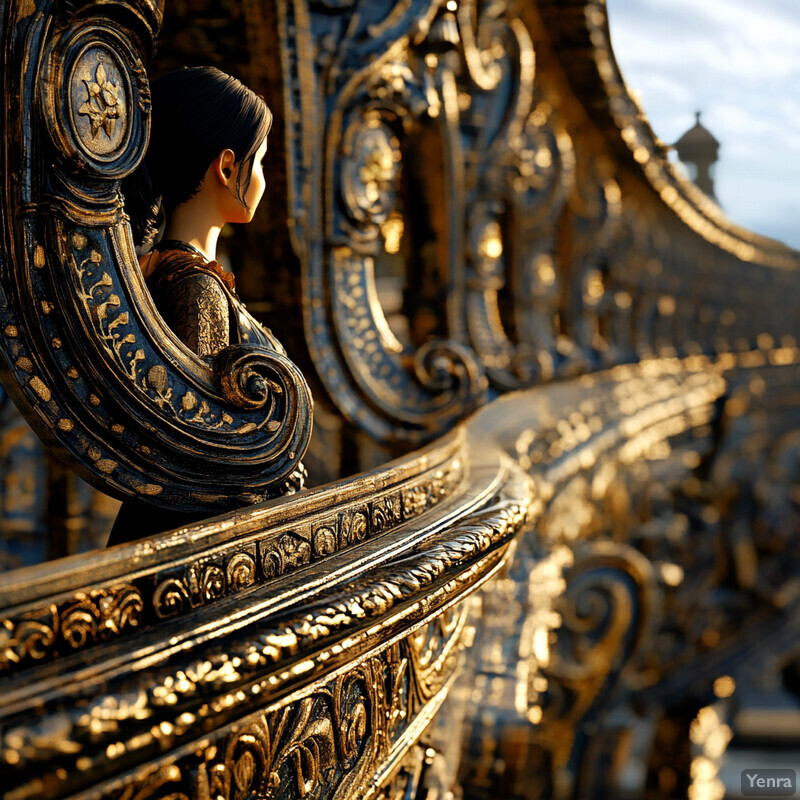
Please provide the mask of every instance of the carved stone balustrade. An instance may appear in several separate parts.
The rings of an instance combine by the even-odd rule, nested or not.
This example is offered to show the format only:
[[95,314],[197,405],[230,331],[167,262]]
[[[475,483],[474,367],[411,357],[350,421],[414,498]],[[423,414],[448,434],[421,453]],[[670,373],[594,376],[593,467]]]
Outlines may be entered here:
[[[286,501],[272,502],[167,535],[157,543],[142,542],[17,573],[3,587],[3,758],[14,796],[62,797],[91,787],[105,796],[134,796],[157,784],[162,795],[233,797],[252,792],[289,797],[332,792],[376,794],[418,738],[447,694],[469,637],[467,597],[497,572],[526,521],[534,496],[527,477],[500,449],[488,450],[461,430],[438,444],[380,470]],[[124,774],[137,770],[133,782]]]
[[[682,663],[691,664],[694,684],[717,675],[719,652],[688,632],[677,651],[653,643],[689,609],[716,631],[724,606],[701,607],[692,580],[717,580],[715,561],[687,560],[686,546],[699,553],[713,545],[719,531],[691,529],[720,498],[711,494],[688,523],[658,491],[684,493],[714,452],[715,471],[724,473],[726,445],[714,448],[719,402],[744,402],[745,394],[730,391],[737,382],[770,389],[747,396],[779,399],[799,377],[800,352],[779,352],[780,365],[731,358],[727,372],[704,357],[654,361],[502,398],[436,445],[370,473],[290,499],[271,502],[176,531],[155,542],[141,542],[14,573],[2,589],[4,650],[3,758],[15,789],[9,797],[65,797],[87,789],[106,797],[198,797],[393,796],[387,787],[420,782],[428,751],[439,752],[435,729],[425,732],[445,698],[465,732],[462,784],[476,796],[500,763],[506,763],[506,780],[530,781],[529,763],[552,764],[534,777],[543,785],[550,779],[560,795],[597,762],[588,730],[600,725],[615,693],[628,698],[679,678]],[[763,542],[753,542],[758,572],[785,585],[792,568],[773,564]],[[769,603],[751,619],[727,618],[744,633],[758,628]],[[473,676],[469,696],[451,686],[459,676]],[[710,481],[715,492],[726,495],[725,474]],[[771,414],[797,417],[781,400]],[[519,757],[543,751],[550,761]],[[737,659],[734,636],[726,658]]]

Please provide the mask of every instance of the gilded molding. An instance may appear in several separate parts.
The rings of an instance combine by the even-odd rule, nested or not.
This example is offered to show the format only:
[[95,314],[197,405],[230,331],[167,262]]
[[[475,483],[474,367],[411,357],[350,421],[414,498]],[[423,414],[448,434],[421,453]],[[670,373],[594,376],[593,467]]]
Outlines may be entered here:
[[[369,500],[359,503],[351,501],[338,504],[331,513],[316,515],[298,525],[286,523],[247,544],[235,542],[214,549],[213,554],[201,555],[187,565],[152,568],[144,573],[138,569],[132,585],[124,584],[77,592],[67,600],[60,599],[24,610],[19,616],[9,615],[0,622],[2,634],[0,657],[0,672],[28,662],[41,661],[95,644],[99,640],[124,637],[135,629],[146,628],[160,620],[184,614],[256,585],[260,585],[386,533],[432,509],[456,491],[464,477],[462,458],[453,458],[390,491],[371,494]],[[86,602],[88,598],[102,598],[103,607],[111,616],[98,620],[97,628],[103,635],[58,635],[64,628],[66,615]],[[124,599],[128,612],[115,624],[119,611],[108,598]]]
[[[425,538],[397,550],[403,538],[385,543],[386,557],[360,566],[359,578],[348,578],[347,571],[328,585],[307,590],[288,575],[247,594],[246,606],[226,604],[223,614],[237,613],[239,621],[233,629],[219,631],[197,654],[192,647],[167,652],[147,668],[148,686],[143,687],[135,673],[120,672],[101,681],[65,686],[57,707],[42,708],[36,722],[28,711],[3,719],[3,756],[8,766],[29,777],[20,797],[37,788],[46,796],[57,796],[49,782],[51,770],[67,769],[74,791],[90,773],[97,779],[99,766],[93,754],[103,751],[106,769],[112,770],[150,758],[154,752],[173,748],[196,737],[198,730],[218,731],[282,697],[293,697],[307,685],[324,683],[333,669],[363,662],[394,641],[408,636],[414,690],[423,703],[441,703],[439,676],[451,670],[451,640],[463,626],[460,614],[448,609],[488,580],[502,563],[515,536],[526,525],[532,494],[528,481],[505,460],[494,469],[486,497],[454,514],[459,505],[443,505],[439,518],[426,526]],[[196,573],[196,590],[214,595],[225,572],[212,569]],[[267,598],[288,590],[294,599],[281,601],[266,617],[260,609]],[[402,739],[401,750],[407,749],[425,726],[422,721]],[[45,744],[49,731],[58,729],[57,757]],[[18,703],[28,689],[17,683]],[[389,715],[396,722],[404,718],[397,709]],[[159,642],[157,629],[148,636]],[[45,769],[44,778],[30,776]],[[361,563],[356,549],[353,564]]]
[[[253,794],[259,797],[350,797],[357,790],[364,799],[377,797],[382,780],[371,777],[389,772],[410,748],[443,700],[456,669],[458,652],[464,647],[463,634],[467,608],[463,604],[453,613],[446,629],[436,620],[378,654],[356,665],[292,703],[242,719],[227,732],[211,737],[192,755],[179,758],[169,769],[146,767],[125,788],[106,791],[100,796],[128,800],[157,790],[156,798],[167,792],[171,798],[233,798]],[[429,646],[435,640],[435,658]]]
[[0,623],[0,671],[28,661],[39,661],[53,656],[56,652],[69,653],[100,642],[120,637],[142,626],[145,603],[141,593],[134,585],[120,584],[106,588],[77,593],[67,601],[40,608],[15,619],[3,619]]

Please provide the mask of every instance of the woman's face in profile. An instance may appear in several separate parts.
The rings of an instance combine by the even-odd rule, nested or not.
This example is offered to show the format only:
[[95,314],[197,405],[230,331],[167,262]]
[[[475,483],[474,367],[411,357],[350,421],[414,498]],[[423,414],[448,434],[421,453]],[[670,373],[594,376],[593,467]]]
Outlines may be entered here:
[[[226,220],[227,222],[244,223],[251,221],[260,202],[266,186],[262,163],[267,151],[267,139],[265,138],[256,152],[252,165],[249,184],[244,197],[244,204],[240,204],[238,210],[233,214],[236,218]],[[238,174],[234,174],[231,183],[236,186],[238,179]],[[236,168],[240,170],[246,165],[243,161],[238,164]],[[247,176],[242,176],[242,184],[247,184]]]

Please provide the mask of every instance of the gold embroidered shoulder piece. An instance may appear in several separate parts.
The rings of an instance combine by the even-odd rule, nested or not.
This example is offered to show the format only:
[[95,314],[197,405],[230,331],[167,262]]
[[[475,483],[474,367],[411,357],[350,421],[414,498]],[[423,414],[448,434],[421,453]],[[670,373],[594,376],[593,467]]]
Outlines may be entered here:
[[156,269],[147,282],[158,310],[173,331],[186,346],[201,357],[214,355],[233,341],[238,341],[238,335],[231,337],[231,324],[230,301],[223,287],[227,288],[233,294],[233,276],[224,272],[216,262],[206,262],[201,256],[177,250],[164,251]]

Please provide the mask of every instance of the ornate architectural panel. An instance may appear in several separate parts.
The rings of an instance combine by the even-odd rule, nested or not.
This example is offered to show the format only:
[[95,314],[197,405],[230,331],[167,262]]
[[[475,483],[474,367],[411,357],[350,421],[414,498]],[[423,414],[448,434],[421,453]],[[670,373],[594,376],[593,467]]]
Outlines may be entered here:
[[[209,739],[191,755],[184,755],[170,766],[145,767],[122,791],[112,784],[102,790],[102,797],[127,798],[141,795],[187,799],[196,797],[233,798],[252,796],[270,798],[319,797],[384,797],[381,787],[394,775],[420,730],[427,725],[445,697],[457,667],[459,651],[463,648],[465,611],[462,607],[348,670],[335,679],[319,685],[295,701],[246,718],[222,734]],[[407,791],[415,776],[401,772],[394,781]]]
[[84,3],[57,10],[49,3],[12,2],[3,17],[2,61],[4,130],[15,132],[2,145],[3,231],[0,312],[4,383],[37,433],[89,480],[118,497],[141,497],[172,508],[227,508],[263,500],[270,484],[290,474],[301,458],[310,433],[311,398],[302,375],[288,359],[269,350],[240,344],[228,348],[208,364],[183,348],[155,311],[137,265],[118,184],[142,159],[148,138],[149,90],[144,66],[161,18],[160,2]]
[[621,208],[621,192],[613,177],[614,171],[612,162],[580,153],[577,160],[576,183],[568,205],[566,244],[562,264],[564,289],[561,311],[564,328],[577,350],[567,353],[567,361],[585,361],[589,370],[602,364],[609,346],[601,330],[601,320],[611,299],[607,286],[609,275],[609,258],[612,245],[617,234]]
[[[412,143],[420,136],[429,134],[429,107],[435,90],[413,66],[412,44],[420,45],[429,33],[438,5],[427,0],[396,4],[338,3],[278,0],[279,24],[283,55],[284,89],[293,243],[303,265],[306,337],[321,379],[344,415],[379,441],[418,443],[440,433],[479,405],[485,394],[485,378],[474,354],[456,342],[434,339],[418,345],[400,342],[390,330],[377,297],[374,279],[375,259],[387,248],[387,238],[402,236],[401,184],[408,169]],[[413,235],[406,217],[406,237]]]
[[454,206],[449,220],[457,229],[451,236],[462,245],[451,253],[453,274],[458,278],[451,307],[460,336],[471,343],[495,385],[502,390],[518,388],[550,377],[555,350],[558,283],[554,267],[556,223],[574,183],[574,156],[572,142],[553,109],[535,89],[535,53],[529,32],[518,16],[515,4],[491,4],[461,3],[456,14],[460,39],[458,51],[431,61],[448,119],[448,150],[454,162],[450,165],[450,198],[463,198],[463,207]]

